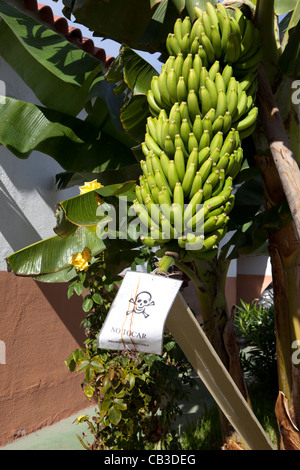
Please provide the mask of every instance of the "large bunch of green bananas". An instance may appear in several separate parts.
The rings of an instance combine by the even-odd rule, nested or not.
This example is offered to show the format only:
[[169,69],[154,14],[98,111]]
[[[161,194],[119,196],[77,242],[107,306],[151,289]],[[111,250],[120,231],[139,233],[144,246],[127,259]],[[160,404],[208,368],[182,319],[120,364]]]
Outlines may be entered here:
[[232,17],[220,2],[214,8],[208,1],[205,12],[195,7],[197,19],[192,23],[190,18],[178,19],[174,26],[174,33],[168,35],[166,43],[169,57],[163,66],[160,75],[153,77],[148,96],[150,115],[147,121],[145,140],[142,145],[145,158],[141,163],[142,174],[136,189],[137,198],[134,202],[134,208],[147,232],[141,237],[145,245],[154,246],[164,244],[171,240],[176,239],[180,248],[196,249],[199,256],[214,254],[218,243],[225,234],[228,215],[233,206],[232,181],[239,172],[243,161],[241,140],[252,133],[255,127],[258,111],[254,105],[257,88],[256,75],[262,52],[258,32],[251,22],[236,8]]

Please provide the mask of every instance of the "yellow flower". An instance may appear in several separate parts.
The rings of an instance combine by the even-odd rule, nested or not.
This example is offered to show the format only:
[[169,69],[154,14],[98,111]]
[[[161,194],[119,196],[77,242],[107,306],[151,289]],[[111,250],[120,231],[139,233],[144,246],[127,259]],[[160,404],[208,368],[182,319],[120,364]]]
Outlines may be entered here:
[[91,260],[91,250],[87,247],[81,252],[83,253],[79,253],[73,254],[69,262],[69,264],[73,265],[76,269],[78,271],[87,271],[89,264]]
[[80,194],[83,194],[96,189],[104,186],[99,183],[98,182],[96,178],[95,180],[94,180],[90,182],[86,182],[85,181],[84,186],[79,186]]

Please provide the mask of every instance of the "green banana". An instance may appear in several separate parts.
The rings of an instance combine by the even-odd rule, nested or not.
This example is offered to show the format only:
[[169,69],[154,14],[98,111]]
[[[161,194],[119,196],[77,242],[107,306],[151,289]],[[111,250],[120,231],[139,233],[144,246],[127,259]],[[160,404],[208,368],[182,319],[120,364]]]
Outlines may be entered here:
[[228,96],[227,100],[228,106],[228,112],[229,112],[232,117],[236,111],[238,102],[238,96],[237,92],[233,89],[231,89],[227,95]]
[[255,107],[251,109],[248,114],[243,120],[238,122],[236,126],[236,130],[240,132],[245,130],[251,126],[256,122],[258,115],[258,109],[259,108]]
[[193,56],[193,57],[198,54],[199,44],[200,46],[198,37],[195,37],[193,41],[191,41],[191,46],[190,51]]
[[152,90],[148,90],[147,95],[147,99],[150,111],[153,116],[157,116],[161,110],[161,107],[158,105],[153,93]]
[[237,121],[243,116],[247,109],[247,105],[248,99],[246,92],[247,91],[242,91],[240,99],[239,99],[237,104],[236,111],[233,113],[232,118],[233,123]]
[[229,37],[231,33],[231,28],[230,21],[228,16],[224,16],[223,25],[221,42],[222,52],[225,55],[227,51],[227,47],[229,39]]
[[180,134],[181,138],[186,146],[187,147],[188,145],[189,135],[191,131],[191,128],[189,123],[187,119],[183,117],[180,129]]
[[219,60],[215,60],[213,64],[210,67],[208,71],[208,75],[210,79],[214,81],[216,77],[217,73],[221,72],[220,71],[220,62]]
[[201,86],[200,89],[200,95],[201,109],[201,113],[203,117],[212,107],[212,101],[209,92],[205,86]]
[[182,182],[185,174],[185,160],[183,152],[181,148],[182,147],[177,147],[174,156],[174,163],[178,177],[180,182]]
[[135,190],[135,195],[136,193],[138,203],[143,204],[144,202],[142,195],[141,188],[139,185],[136,185]]
[[203,66],[206,67],[208,66],[209,62],[208,57],[204,48],[202,44],[200,44],[199,47],[198,51],[198,55],[199,55]]
[[150,197],[145,200],[145,205],[147,209],[147,211],[150,216],[152,223],[152,227],[154,222],[158,228],[160,225],[161,212],[158,205],[150,198]]
[[194,121],[192,131],[194,135],[198,142],[199,142],[202,135],[203,130],[202,121],[200,114],[198,114],[197,116],[196,114]]
[[180,49],[184,56],[186,56],[190,51],[190,42],[189,33],[186,33],[183,37],[180,43]]
[[155,203],[155,204],[159,204],[159,200],[158,195],[159,190],[156,184],[157,183],[153,183],[152,185],[151,183],[150,190],[152,198]]
[[229,82],[233,75],[233,69],[231,65],[227,64],[224,68],[222,73],[222,77],[224,81],[226,89],[228,88],[228,86]]
[[175,150],[178,147],[180,147],[183,152],[185,158],[188,158],[188,153],[186,149],[185,145],[180,135],[181,134],[179,134],[175,136],[174,144],[175,146]]
[[219,72],[217,72],[215,78],[215,83],[218,93],[221,89],[224,93],[226,92],[226,88],[224,80],[221,73]]
[[182,77],[182,68],[184,60],[183,58],[183,54],[182,53],[178,53],[176,57],[174,63],[174,70],[176,74],[177,80],[178,80],[181,75]]
[[212,108],[216,109],[218,100],[218,92],[214,81],[208,76],[205,80],[205,86],[209,93],[211,101],[211,108]]
[[235,15],[235,19],[238,25],[239,31],[240,29],[241,38],[243,38],[246,26],[246,19],[241,10],[237,8],[236,8],[234,13]]
[[214,135],[218,133],[219,132],[223,131],[224,125],[224,116],[220,115],[215,120],[213,123],[212,128],[212,134]]
[[203,133],[206,129],[209,133],[210,139],[212,136],[212,124],[211,120],[207,114],[203,119],[202,121],[203,129]]
[[168,74],[167,74],[166,70],[162,70],[161,74],[158,76],[158,80],[157,81],[161,98],[163,102],[165,104],[164,108],[166,109],[166,107],[171,107],[172,104],[170,100],[170,96],[168,91],[167,82],[167,78]]
[[154,174],[155,180],[156,183],[159,189],[162,189],[163,187],[167,187],[171,195],[172,193],[172,192],[167,181],[165,176],[161,171],[157,170],[156,170]]
[[177,102],[177,77],[174,68],[172,68],[167,74],[167,78],[166,82],[167,90],[169,94],[169,98],[172,104],[173,103]]
[[175,21],[174,26],[174,34],[179,44],[181,42],[182,36],[182,20],[183,19],[179,18]]
[[199,142],[199,150],[201,150],[209,146],[211,141],[210,133],[206,128],[205,130],[204,128],[203,133]]
[[179,134],[179,130],[180,126],[178,126],[176,121],[175,120],[171,120],[169,124],[169,135],[174,143],[175,137],[175,136]]
[[241,47],[241,58],[246,55],[248,51],[253,50],[252,44],[253,45],[254,32],[255,28],[253,23],[251,21],[247,21],[246,24],[244,34],[242,38]]
[[215,149],[211,151],[210,157],[212,158],[213,162],[217,164],[219,160],[220,156],[220,150],[217,146],[216,148],[213,148]]
[[[202,190],[202,191],[201,195],[203,192],[202,187],[202,177],[200,172],[198,171],[197,171],[193,180],[191,188],[189,195],[189,199],[192,200],[193,196],[201,190]],[[200,202],[199,203],[200,205]]]
[[178,127],[179,128],[181,124],[181,116],[179,108],[179,103],[177,102],[175,102],[170,110],[169,117],[169,122],[173,120],[175,121]]
[[171,56],[169,56],[165,64],[165,69],[167,73],[172,69],[174,68],[175,56],[173,55]]
[[164,175],[167,175],[168,171],[169,162],[169,158],[166,154],[166,153],[162,151],[160,155],[160,160],[162,168]]
[[211,232],[215,230],[216,230],[217,226],[218,216],[210,216],[204,223],[203,228],[204,234]]
[[203,190],[199,189],[193,196],[190,201],[188,205],[185,208],[183,217],[184,219],[184,225],[186,226],[188,221],[194,216],[196,212],[198,212],[201,208],[201,204],[203,197]]
[[207,59],[209,63],[213,63],[214,62],[216,58],[215,54],[214,49],[211,42],[209,38],[205,33],[201,33],[201,35],[199,39],[201,44],[205,50],[205,52]]
[[179,204],[182,209],[182,214],[184,210],[184,192],[182,186],[180,182],[176,182],[175,186],[174,187],[173,200],[174,204]]
[[230,111],[226,111],[224,115],[223,128],[223,133],[225,134],[230,130],[232,122],[232,118],[230,113],[228,112]]
[[158,140],[156,131],[157,119],[158,118],[148,117],[147,120],[146,129],[147,133],[149,133],[152,138],[156,141]]
[[190,117],[193,122],[198,114],[199,116],[201,113],[199,106],[198,98],[197,94],[194,89],[190,89],[187,96],[187,103],[189,110]]
[[214,186],[212,194],[211,196],[214,197],[220,194],[220,193],[224,187],[226,175],[225,171],[222,167],[220,170],[219,168],[219,180],[215,187]]
[[215,116],[216,118],[220,116],[224,116],[227,110],[227,100],[225,92],[221,89],[219,89],[217,99],[216,111]]
[[180,76],[177,83],[177,100],[180,102],[186,101],[188,92],[184,77],[182,76]]
[[[197,75],[198,78],[200,75],[201,70],[203,66],[202,61],[198,53],[194,56],[193,63],[193,69]],[[199,52],[199,47],[198,50]],[[199,87],[198,85],[198,87],[197,90]]]
[[188,144],[188,149],[189,155],[194,149],[198,150],[198,142],[196,138],[193,133],[192,131],[189,135]]
[[196,72],[193,68],[190,68],[188,75],[187,84],[187,86],[189,91],[191,90],[198,91],[199,87],[199,77]]
[[220,35],[218,26],[212,25],[211,28],[211,41],[215,54],[216,58],[219,59],[221,58],[222,54],[221,36]]
[[206,11],[203,11],[202,17],[202,21],[204,28],[205,33],[207,37],[211,40],[211,29],[212,23],[210,18]]
[[246,128],[247,129],[241,130],[239,132],[241,140],[242,139],[244,139],[253,133],[256,128],[256,121],[255,123]]
[[202,32],[205,32],[204,27],[202,21],[202,19],[196,19],[193,24],[191,30],[190,36],[190,40],[193,42],[195,38],[199,38]]
[[182,36],[183,38],[186,34],[191,32],[192,24],[189,16],[186,16],[182,22]]
[[212,152],[217,148],[220,150],[223,144],[224,139],[223,137],[223,133],[220,131],[216,133],[216,134],[211,141],[210,146],[211,152]]
[[164,150],[169,157],[172,157],[170,156],[174,155],[175,149],[175,147],[170,135],[167,135],[164,142]]
[[[175,20],[174,31],[167,36],[166,45],[169,56],[161,69],[160,75],[152,78],[147,98],[149,108],[144,141],[141,145],[144,158],[140,163],[142,172],[136,187],[136,207],[144,203],[144,209],[139,211],[148,231],[141,239],[148,246],[167,244],[169,240],[177,240],[179,246],[186,250],[196,249],[196,257],[208,259],[216,254],[218,241],[226,234],[229,213],[233,206],[232,181],[240,171],[243,160],[242,139],[254,131],[258,112],[254,104],[257,91],[257,68],[261,58],[262,51],[259,32],[240,10],[234,9],[232,15],[221,2],[214,6],[208,1],[204,11],[195,6],[195,21],[188,17]],[[187,259],[190,255],[183,253],[183,259]]]
[[[158,199],[161,210],[164,215],[165,215],[166,209],[169,209],[172,203],[170,196],[168,191],[164,191],[162,190],[158,192]],[[169,214],[169,211],[167,211],[167,214]]]
[[176,183],[179,182],[179,178],[175,164],[174,160],[170,160],[169,162],[168,173],[168,180],[171,191],[173,192]]
[[176,56],[181,50],[180,44],[175,36],[175,34],[171,33],[169,33],[166,40],[166,47],[169,55],[174,55]]
[[195,163],[190,163],[186,168],[186,170],[183,181],[182,182],[182,188],[185,196],[186,198],[189,194],[192,187],[192,185],[197,169],[197,165],[196,167]]
[[202,181],[206,181],[206,180],[210,173],[212,168],[213,162],[213,161],[210,156],[209,158],[207,158],[201,166],[199,170],[200,173],[202,178]]
[[219,22],[215,7],[209,2],[207,2],[206,5],[205,10],[206,8],[206,13],[207,13],[210,19],[211,24],[215,26],[215,27],[219,25]]
[[152,150],[155,154],[159,156],[162,149],[158,146],[157,142],[153,139],[149,133],[146,133],[145,136],[145,142],[147,146],[150,151]]
[[182,75],[184,78],[186,86],[188,85],[188,79],[189,73],[193,65],[193,57],[191,53],[188,53],[186,57],[183,62],[182,69]]
[[211,197],[213,187],[210,179],[207,179],[204,184],[203,187],[203,195],[205,201]]

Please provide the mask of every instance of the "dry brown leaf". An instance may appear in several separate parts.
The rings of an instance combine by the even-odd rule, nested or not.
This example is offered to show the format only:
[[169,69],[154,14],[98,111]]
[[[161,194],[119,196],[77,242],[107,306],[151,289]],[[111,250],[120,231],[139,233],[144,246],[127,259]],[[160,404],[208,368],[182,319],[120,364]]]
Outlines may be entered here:
[[288,405],[288,401],[283,392],[280,391],[277,398],[275,406],[275,413],[281,437],[281,450],[300,450],[300,434],[299,430],[295,425],[292,420],[290,415]]

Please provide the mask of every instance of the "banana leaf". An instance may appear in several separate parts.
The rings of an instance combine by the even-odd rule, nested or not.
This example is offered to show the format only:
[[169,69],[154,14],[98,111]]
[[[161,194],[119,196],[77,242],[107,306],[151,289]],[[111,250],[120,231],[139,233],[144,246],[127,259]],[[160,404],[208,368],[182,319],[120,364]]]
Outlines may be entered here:
[[121,46],[119,54],[105,76],[107,81],[112,84],[119,83],[119,88],[130,97],[121,109],[120,117],[123,127],[128,135],[137,142],[141,143],[144,139],[146,122],[149,115],[149,108],[146,95],[151,86],[151,81],[153,76],[158,74],[155,68],[133,50],[127,46]]
[[56,175],[56,181],[58,189],[64,189],[72,187],[77,186],[83,185],[85,181],[91,181],[97,179],[101,184],[106,185],[110,185],[114,183],[120,184],[131,179],[134,179],[138,181],[138,178],[141,173],[141,169],[140,164],[136,163],[134,164],[125,166],[115,170],[107,170],[100,173],[86,172],[86,171],[81,173],[63,172]]
[[58,204],[58,209],[62,210],[65,217],[60,213],[60,218],[58,226],[55,228],[55,232],[63,236],[68,236],[72,231],[72,225],[77,226],[82,226],[91,227],[97,225],[102,219],[106,217],[106,214],[102,214],[98,207],[106,203],[114,208],[116,212],[118,212],[119,206],[118,196],[125,196],[128,202],[132,201],[135,197],[134,189],[137,181],[128,181],[122,184],[116,184],[108,186],[105,186],[96,190],[85,193],[66,200]]
[[43,25],[33,18],[4,0],[0,0],[0,15],[2,19],[0,23],[0,54],[34,92],[37,97],[44,106],[75,116],[83,109],[91,86],[94,80],[102,71],[101,62],[74,45],[55,32]]
[[44,276],[48,276],[49,280],[55,276],[59,279],[70,279],[76,276],[76,271],[69,263],[71,256],[76,253],[82,252],[86,246],[91,250],[93,257],[102,252],[106,247],[103,241],[97,236],[96,227],[78,227],[76,231],[70,236],[65,239],[57,235],[38,242],[22,249],[14,253],[6,258],[8,270],[13,271],[16,275],[33,277]]
[[120,109],[123,105],[122,97],[117,100],[113,92],[113,87],[106,82],[100,61],[69,42],[59,34],[40,23],[34,18],[10,4],[4,0],[0,0],[0,14],[3,19],[0,23],[0,54],[6,61],[34,92],[42,105],[51,109],[75,116],[84,108],[88,114],[86,121],[104,131],[128,147],[135,143],[127,136],[120,122]]
[[[297,25],[291,29],[287,30],[289,34],[288,41],[282,54],[279,60],[278,64],[284,73],[293,79],[296,79],[300,74],[300,18]],[[299,11],[300,14],[300,8]]]
[[73,2],[72,3],[68,0],[63,1],[65,7],[63,12],[68,19],[73,14],[77,22],[84,25],[94,32],[94,35],[112,39],[122,44],[126,44],[134,49],[146,51],[150,52],[165,51],[165,39],[179,14],[175,4],[172,0],[167,0],[154,4],[152,9],[149,0],[116,0],[112,3],[105,0],[84,0]]
[[87,171],[100,171],[119,168],[125,165],[134,163],[135,160],[131,150],[112,137],[103,132],[99,135],[97,129],[77,118],[55,111],[11,98],[7,98],[0,101],[0,143],[5,146],[19,158],[28,158],[31,152],[35,150],[42,152],[54,158],[65,170],[74,172]]

